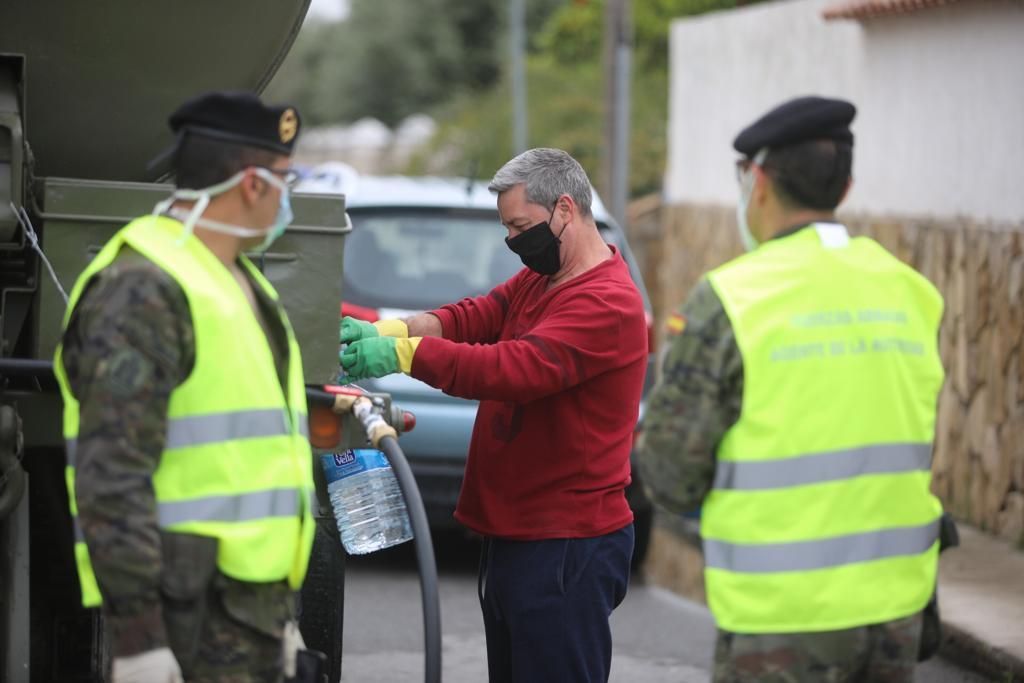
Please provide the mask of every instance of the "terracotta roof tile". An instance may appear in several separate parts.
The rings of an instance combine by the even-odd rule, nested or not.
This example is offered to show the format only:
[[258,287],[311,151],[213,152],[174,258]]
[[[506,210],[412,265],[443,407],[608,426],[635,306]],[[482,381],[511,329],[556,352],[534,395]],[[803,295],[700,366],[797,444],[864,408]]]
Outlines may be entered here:
[[914,12],[924,9],[957,3],[962,0],[846,0],[827,7],[823,12],[823,16],[826,20],[847,19],[861,19]]

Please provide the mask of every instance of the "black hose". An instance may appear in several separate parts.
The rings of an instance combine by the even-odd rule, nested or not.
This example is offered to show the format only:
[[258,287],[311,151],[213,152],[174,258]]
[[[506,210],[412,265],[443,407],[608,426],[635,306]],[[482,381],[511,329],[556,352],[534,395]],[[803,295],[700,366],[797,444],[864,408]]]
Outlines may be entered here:
[[379,447],[386,456],[395,474],[410,517],[419,571],[423,609],[425,652],[425,674],[424,679],[426,683],[441,683],[441,626],[437,568],[425,509],[411,469],[396,439],[387,435],[380,440]]

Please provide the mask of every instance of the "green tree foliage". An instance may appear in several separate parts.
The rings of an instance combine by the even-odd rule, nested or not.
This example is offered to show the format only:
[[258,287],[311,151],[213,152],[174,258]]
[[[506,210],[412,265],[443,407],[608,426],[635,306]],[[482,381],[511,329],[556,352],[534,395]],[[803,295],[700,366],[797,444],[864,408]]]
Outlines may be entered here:
[[[606,0],[575,0],[565,3],[550,16],[532,41],[528,67],[529,146],[555,146],[571,152],[598,184],[605,155],[605,133],[603,48]],[[630,191],[633,197],[660,189],[667,150],[668,60],[669,28],[673,18],[735,7],[737,0],[633,0],[634,49],[631,109],[630,160]],[[508,160],[512,152],[512,131],[510,90],[505,77],[487,93],[458,98],[442,109],[439,118],[445,122],[430,151],[413,162],[412,172],[463,174],[473,167],[484,177]]]
[[[731,8],[759,0],[738,1],[734,0],[632,0],[632,17],[634,28],[635,63],[639,69],[667,69],[669,25],[672,19]],[[593,61],[601,58],[606,0],[578,0],[564,6],[550,18],[544,27],[537,43],[543,52],[551,56],[561,63],[569,64],[582,60]]]
[[[469,93],[479,93],[494,85],[501,75],[507,25],[507,0],[352,0],[348,20],[334,23],[311,23],[303,28],[293,48],[268,89],[268,97],[295,102],[304,113],[308,124],[334,123],[372,116],[392,125],[412,113],[422,112]],[[564,0],[529,0],[528,22],[535,31]]]
[[[410,172],[490,175],[512,154],[512,130],[507,41],[509,0],[352,0],[350,17],[345,22],[312,24],[305,27],[268,90],[270,98],[298,103],[308,124],[348,122],[370,115],[392,125],[413,113],[428,111],[443,123],[430,152],[413,162]],[[597,184],[605,154],[603,41],[606,0],[527,0],[529,145],[562,147],[577,157]],[[738,0],[633,0],[634,49],[631,109],[630,172],[631,192],[636,195],[660,189],[666,151],[669,28],[672,18],[734,7]]]
[[[603,71],[599,64],[581,64],[567,73],[542,57],[528,60],[529,145],[560,147],[575,156],[597,185],[604,154]],[[461,98],[436,113],[444,124],[429,149],[412,162],[409,173],[489,176],[512,156],[512,115],[508,88],[501,85],[481,95]],[[665,117],[667,93],[663,74],[638,72],[634,84],[631,143],[631,185],[634,195],[655,191],[661,186],[665,152]]]

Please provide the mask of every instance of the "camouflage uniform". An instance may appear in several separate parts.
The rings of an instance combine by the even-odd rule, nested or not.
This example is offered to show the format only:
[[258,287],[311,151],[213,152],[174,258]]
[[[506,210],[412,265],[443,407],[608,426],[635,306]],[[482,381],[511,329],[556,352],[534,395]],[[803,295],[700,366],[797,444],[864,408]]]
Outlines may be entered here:
[[[189,681],[278,681],[281,676],[281,636],[284,623],[294,615],[295,597],[284,581],[267,584],[245,584],[216,572],[216,544],[208,538],[159,532],[151,478],[163,453],[170,393],[192,373],[196,343],[185,293],[167,273],[128,247],[89,286],[77,306],[63,339],[63,358],[71,389],[81,405],[76,470],[78,517],[104,601],[103,610],[115,658],[170,645]],[[272,322],[268,334],[281,377],[287,371],[286,332],[278,325],[274,306],[257,286],[253,287],[266,320]]]
[[713,289],[706,280],[700,280],[680,312],[684,326],[680,333],[670,329],[663,356],[658,384],[648,401],[640,441],[640,474],[653,501],[672,512],[686,513],[696,510],[710,489],[714,477],[716,448],[723,435],[739,419],[743,393],[742,360],[728,316]]
[[[717,446],[728,429],[739,420],[744,392],[742,358],[726,311],[707,279],[699,282],[670,328],[659,381],[649,400],[640,442],[639,464],[641,477],[652,501],[673,512],[690,513],[698,509],[714,482]],[[912,682],[921,631],[921,614],[873,626],[817,633],[777,634],[736,634],[719,630],[715,656],[714,683],[789,683],[850,682],[895,683]]]
[[913,681],[922,624],[921,613],[905,618],[873,626],[817,633],[766,635],[742,635],[719,631],[715,654],[714,683],[905,683]]

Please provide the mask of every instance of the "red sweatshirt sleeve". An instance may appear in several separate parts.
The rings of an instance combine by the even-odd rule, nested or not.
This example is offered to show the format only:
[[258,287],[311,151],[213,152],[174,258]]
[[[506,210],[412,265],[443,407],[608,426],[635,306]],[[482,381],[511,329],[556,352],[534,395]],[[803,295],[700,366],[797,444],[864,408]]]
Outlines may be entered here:
[[519,274],[507,281],[498,285],[488,295],[470,298],[465,298],[458,302],[446,305],[430,312],[441,320],[443,338],[451,341],[472,344],[494,344],[498,339]]
[[570,388],[604,372],[635,361],[636,349],[643,353],[640,344],[620,343],[623,331],[631,328],[622,322],[629,302],[607,292],[578,291],[551,301],[543,319],[514,339],[485,345],[462,343],[436,337],[424,338],[415,354],[411,375],[453,396],[482,400],[494,400],[527,403]]

